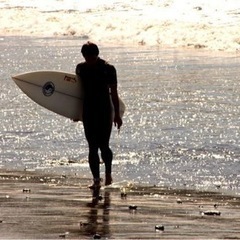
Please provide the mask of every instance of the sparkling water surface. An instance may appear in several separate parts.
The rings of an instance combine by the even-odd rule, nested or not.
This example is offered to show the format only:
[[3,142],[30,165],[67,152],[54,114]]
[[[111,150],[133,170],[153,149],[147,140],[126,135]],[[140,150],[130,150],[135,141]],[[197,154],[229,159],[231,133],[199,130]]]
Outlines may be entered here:
[[[109,46],[99,46],[102,58],[106,59],[116,66],[118,73],[119,93],[126,105],[127,109],[123,120],[124,124],[119,135],[115,128],[112,133],[111,146],[114,152],[113,173],[115,181],[133,181],[143,184],[209,189],[219,188],[223,191],[229,191],[239,194],[240,170],[240,149],[239,145],[240,121],[240,92],[239,57],[234,54],[212,53],[207,52],[158,48],[149,48],[142,46],[136,48]],[[51,112],[39,106],[22,93],[11,79],[11,75],[36,70],[57,70],[74,72],[76,64],[83,60],[79,50],[85,39],[53,38],[32,38],[0,37],[1,60],[0,77],[1,87],[0,98],[1,102],[0,115],[1,122],[0,131],[1,150],[0,155],[0,168],[5,169],[33,169],[64,174],[76,174],[91,177],[87,162],[88,148],[83,131],[82,123],[73,123],[68,119]]]

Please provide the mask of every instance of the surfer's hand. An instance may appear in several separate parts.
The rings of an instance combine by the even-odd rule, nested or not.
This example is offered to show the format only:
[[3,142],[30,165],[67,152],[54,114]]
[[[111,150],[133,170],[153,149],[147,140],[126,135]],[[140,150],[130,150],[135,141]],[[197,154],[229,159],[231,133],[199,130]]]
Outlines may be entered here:
[[119,115],[115,115],[114,120],[114,126],[116,126],[119,131],[122,125],[122,120],[120,116]]

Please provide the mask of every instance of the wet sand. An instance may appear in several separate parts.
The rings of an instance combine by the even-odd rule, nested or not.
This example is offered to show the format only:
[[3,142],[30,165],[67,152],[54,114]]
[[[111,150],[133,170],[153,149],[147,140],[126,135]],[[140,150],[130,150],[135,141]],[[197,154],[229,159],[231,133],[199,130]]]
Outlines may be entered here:
[[[40,173],[26,171],[22,172],[9,172],[0,170],[0,239],[92,239],[96,238],[107,239],[203,239],[240,239],[240,197],[224,195],[220,192],[207,192],[188,190],[169,189],[158,187],[139,187],[131,184],[122,188],[115,187],[103,188],[98,192],[89,190],[87,186],[91,183],[90,179],[82,178],[75,176],[62,176],[44,175]],[[157,224],[160,230],[155,229]]]

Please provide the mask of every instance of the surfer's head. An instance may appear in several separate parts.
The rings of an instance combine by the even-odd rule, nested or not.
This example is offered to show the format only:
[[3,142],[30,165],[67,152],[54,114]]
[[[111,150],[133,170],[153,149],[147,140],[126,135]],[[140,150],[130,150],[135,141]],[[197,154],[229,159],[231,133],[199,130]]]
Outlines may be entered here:
[[89,41],[83,45],[81,51],[81,52],[84,57],[87,56],[98,56],[99,54],[99,50],[97,45]]
[[97,45],[93,43],[88,41],[87,43],[82,46],[81,52],[83,56],[88,64],[92,64],[96,63],[97,59],[98,59],[99,51],[98,47]]

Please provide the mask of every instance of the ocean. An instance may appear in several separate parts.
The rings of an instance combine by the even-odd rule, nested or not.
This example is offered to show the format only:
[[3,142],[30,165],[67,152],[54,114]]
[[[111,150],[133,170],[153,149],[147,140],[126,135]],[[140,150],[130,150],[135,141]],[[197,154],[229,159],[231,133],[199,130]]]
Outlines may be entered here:
[[[123,126],[119,135],[115,128],[112,133],[111,146],[114,153],[113,172],[114,182],[121,182],[128,181],[144,185],[153,185],[177,188],[186,188],[221,191],[239,194],[240,170],[240,149],[239,139],[240,127],[239,123],[240,107],[239,61],[237,55],[218,52],[212,53],[200,50],[181,50],[142,46],[138,48],[123,46],[114,46],[100,45],[100,56],[107,60],[117,68],[119,87],[119,93],[126,105],[127,109],[123,119]],[[1,62],[0,75],[1,90],[0,97],[0,140],[1,144],[0,157],[0,169],[41,171],[49,173],[68,174],[86,177],[91,177],[87,162],[88,148],[81,123],[74,123],[67,119],[49,111],[39,106],[22,93],[11,79],[11,75],[36,70],[57,70],[74,72],[76,64],[83,60],[80,51],[81,45],[87,40],[75,37],[40,38],[34,37],[7,37],[1,36],[0,41]],[[101,165],[102,175],[105,167]]]
[[240,16],[239,12],[240,6],[240,2],[235,0],[221,0],[217,1],[199,0],[194,0],[190,1],[186,0],[164,0],[160,1],[156,0],[140,0],[136,1],[130,0],[90,0],[86,1],[76,0],[50,0],[46,1],[30,0],[2,0],[0,3],[0,33],[4,36],[20,36],[53,37],[72,36],[85,38],[106,45],[121,45],[136,46],[140,45],[153,46],[167,46],[179,48],[203,48],[207,50],[230,52],[240,52],[240,47],[239,30]]

